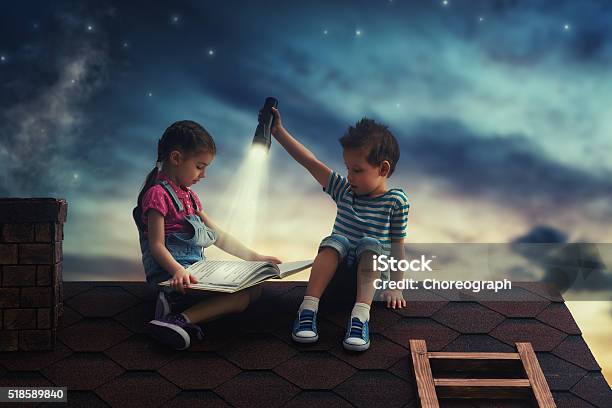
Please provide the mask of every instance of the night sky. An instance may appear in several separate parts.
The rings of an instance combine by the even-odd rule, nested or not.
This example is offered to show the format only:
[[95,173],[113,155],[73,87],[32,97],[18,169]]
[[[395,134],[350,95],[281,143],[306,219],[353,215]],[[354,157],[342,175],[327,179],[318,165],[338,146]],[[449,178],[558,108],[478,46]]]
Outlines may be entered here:
[[[139,249],[130,211],[146,175],[155,163],[157,139],[173,121],[195,119],[212,133],[220,150],[206,180],[194,186],[211,217],[220,219],[229,200],[226,188],[241,163],[256,126],[257,112],[267,95],[278,97],[285,126],[329,166],[344,171],[338,139],[349,125],[366,115],[388,125],[401,144],[401,159],[389,186],[403,188],[410,198],[411,208],[407,242],[510,242],[543,226],[571,241],[612,242],[612,140],[609,127],[612,114],[612,28],[612,5],[606,1],[380,1],[172,2],[16,2],[0,5],[0,196],[50,196],[67,198],[70,207],[64,246],[67,277],[75,279],[144,279],[138,265]],[[270,155],[268,214],[257,249],[288,260],[314,256],[319,240],[331,231],[335,207],[310,177],[274,143]]]

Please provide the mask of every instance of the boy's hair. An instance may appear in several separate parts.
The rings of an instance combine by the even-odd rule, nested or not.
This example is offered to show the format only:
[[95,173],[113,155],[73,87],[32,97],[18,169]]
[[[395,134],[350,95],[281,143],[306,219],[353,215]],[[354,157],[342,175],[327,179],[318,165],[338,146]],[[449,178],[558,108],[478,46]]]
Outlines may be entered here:
[[393,173],[400,156],[400,150],[396,139],[386,125],[380,124],[373,120],[364,117],[353,126],[349,126],[348,131],[339,139],[340,143],[344,149],[367,149],[366,161],[373,166],[379,166],[383,161],[387,160],[391,166],[387,177],[390,177]]
[[157,156],[156,165],[148,175],[137,199],[137,207],[141,208],[142,199],[146,191],[153,185],[159,170],[158,163],[162,163],[168,160],[169,156],[172,151],[177,150],[188,156],[204,151],[216,155],[216,146],[212,137],[201,125],[196,122],[188,120],[184,120],[175,122],[166,129],[158,143]]

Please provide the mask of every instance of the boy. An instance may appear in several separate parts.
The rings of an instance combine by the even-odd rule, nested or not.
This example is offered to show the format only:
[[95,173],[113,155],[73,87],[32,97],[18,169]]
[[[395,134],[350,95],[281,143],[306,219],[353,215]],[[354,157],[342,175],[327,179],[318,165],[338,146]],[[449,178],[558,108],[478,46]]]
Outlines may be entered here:
[[[273,108],[275,119],[272,132],[277,140],[297,162],[307,169],[336,203],[338,210],[333,228],[332,235],[323,239],[313,265],[305,296],[294,323],[292,337],[295,342],[312,343],[318,340],[316,317],[320,298],[339,266],[344,263],[351,271],[356,271],[357,290],[355,304],[352,310],[343,344],[346,350],[363,351],[369,348],[369,311],[375,290],[373,282],[378,277],[373,269],[373,256],[386,254],[398,259],[405,259],[403,244],[409,206],[406,195],[401,189],[387,189],[387,180],[393,172],[400,155],[398,143],[387,127],[365,118],[349,129],[340,140],[343,150],[343,156],[348,172],[347,179],[333,171],[321,162],[283,127],[279,111]],[[402,290],[389,290],[385,292],[388,307],[405,307]],[[402,272],[393,272],[391,278],[398,281],[403,278]]]

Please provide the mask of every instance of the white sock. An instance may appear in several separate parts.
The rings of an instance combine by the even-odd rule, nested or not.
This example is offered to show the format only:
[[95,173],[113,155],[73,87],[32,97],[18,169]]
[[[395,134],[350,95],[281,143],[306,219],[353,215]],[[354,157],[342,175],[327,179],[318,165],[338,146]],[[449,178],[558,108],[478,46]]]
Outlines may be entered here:
[[183,313],[180,314],[184,317],[184,318],[187,323],[191,324],[191,322],[189,318]]
[[300,312],[304,309],[308,309],[317,312],[319,303],[319,298],[314,297],[310,296],[304,296],[304,298],[299,308],[299,312]]
[[355,303],[351,313],[351,318],[356,317],[362,322],[365,322],[369,320],[370,316],[370,305],[363,303]]

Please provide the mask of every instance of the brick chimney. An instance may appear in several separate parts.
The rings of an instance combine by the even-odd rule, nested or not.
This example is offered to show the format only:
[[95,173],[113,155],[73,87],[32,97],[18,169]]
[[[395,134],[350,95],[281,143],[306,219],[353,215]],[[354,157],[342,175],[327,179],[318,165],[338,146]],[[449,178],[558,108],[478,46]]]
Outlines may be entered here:
[[59,317],[63,314],[62,269],[62,251],[63,227],[67,214],[67,203],[64,199],[42,198],[0,198],[0,351],[33,350],[49,350],[54,348]]

